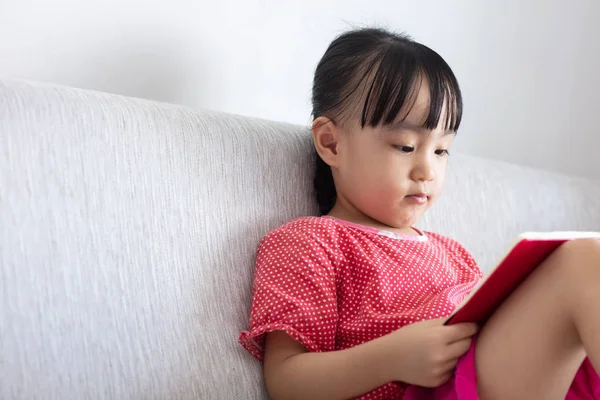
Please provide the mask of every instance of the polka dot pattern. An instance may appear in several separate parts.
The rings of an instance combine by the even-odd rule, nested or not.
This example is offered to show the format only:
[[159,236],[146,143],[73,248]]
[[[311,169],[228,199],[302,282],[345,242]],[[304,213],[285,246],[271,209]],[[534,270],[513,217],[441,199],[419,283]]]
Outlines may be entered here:
[[[257,258],[249,331],[241,332],[240,343],[259,360],[263,360],[265,333],[279,330],[285,332],[312,352],[321,352],[345,349],[377,338],[414,322],[448,316],[481,279],[482,275],[471,255],[457,242],[434,233],[425,233],[422,238],[396,237],[392,234],[378,232],[330,218],[307,217],[294,220],[269,233],[260,245]],[[362,399],[402,399],[403,384],[391,382],[360,398]]]

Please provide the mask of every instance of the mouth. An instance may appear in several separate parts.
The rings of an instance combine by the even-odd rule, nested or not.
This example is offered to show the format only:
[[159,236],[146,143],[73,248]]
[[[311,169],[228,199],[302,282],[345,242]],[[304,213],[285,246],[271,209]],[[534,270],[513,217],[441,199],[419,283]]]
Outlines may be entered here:
[[425,204],[429,200],[429,196],[426,195],[428,194],[422,193],[414,193],[416,194],[407,195],[405,198],[411,202],[413,202],[417,204]]

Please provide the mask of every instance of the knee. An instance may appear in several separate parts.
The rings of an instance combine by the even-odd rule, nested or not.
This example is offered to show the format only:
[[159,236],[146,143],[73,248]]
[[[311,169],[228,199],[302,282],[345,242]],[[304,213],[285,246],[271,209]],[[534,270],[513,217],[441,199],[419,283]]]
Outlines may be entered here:
[[560,270],[570,275],[581,275],[590,276],[590,274],[600,275],[600,239],[578,239],[564,243],[555,253],[552,257],[555,257]]
[[572,240],[563,244],[560,249],[562,251],[572,256],[591,257],[600,257],[600,239],[589,238],[591,239],[580,239]]
[[562,299],[574,318],[583,318],[581,312],[594,303],[597,308],[597,294],[600,287],[600,240],[594,239],[580,239],[567,242],[560,247],[551,257],[554,262],[550,262],[552,272],[550,273],[556,286],[554,286],[556,292]]

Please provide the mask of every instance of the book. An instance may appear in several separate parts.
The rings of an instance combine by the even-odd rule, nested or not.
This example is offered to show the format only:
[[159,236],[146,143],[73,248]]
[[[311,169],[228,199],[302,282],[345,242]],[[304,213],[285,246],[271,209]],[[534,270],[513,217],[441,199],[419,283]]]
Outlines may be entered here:
[[463,301],[444,324],[449,325],[466,322],[484,323],[493,313],[528,276],[538,266],[562,244],[571,240],[585,238],[600,238],[600,232],[528,232],[520,235],[515,239],[506,254],[487,276],[482,279],[479,283]]

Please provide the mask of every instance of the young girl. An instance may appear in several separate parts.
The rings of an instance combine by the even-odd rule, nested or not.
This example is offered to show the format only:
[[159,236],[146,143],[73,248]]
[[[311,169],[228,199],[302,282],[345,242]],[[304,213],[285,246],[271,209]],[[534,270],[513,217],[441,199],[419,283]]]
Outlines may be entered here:
[[479,330],[474,324],[443,325],[444,320],[464,298],[482,276],[474,260],[462,246],[447,237],[413,228],[417,221],[441,193],[449,152],[461,121],[462,95],[452,70],[436,52],[406,37],[373,28],[348,32],[334,40],[319,63],[314,76],[312,133],[317,154],[315,185],[323,216],[296,219],[267,234],[258,251],[249,331],[241,333],[240,343],[263,363],[266,388],[273,399],[483,399],[585,399],[600,398],[600,382],[592,367],[600,368],[600,241],[582,240],[565,243],[528,278]]

